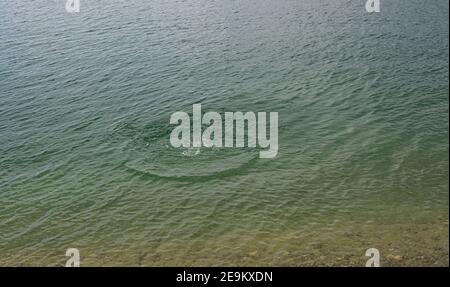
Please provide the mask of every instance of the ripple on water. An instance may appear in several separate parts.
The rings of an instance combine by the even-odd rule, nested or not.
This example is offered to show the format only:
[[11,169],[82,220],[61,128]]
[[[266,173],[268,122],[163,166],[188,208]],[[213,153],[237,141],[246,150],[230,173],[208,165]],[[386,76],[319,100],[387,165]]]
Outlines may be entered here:
[[127,158],[124,161],[124,165],[128,170],[149,176],[171,179],[189,179],[227,176],[236,174],[249,166],[258,156],[258,151],[254,149],[238,148],[240,149],[220,148],[173,148],[170,144],[169,138],[172,127],[169,124],[159,121],[151,124],[141,125],[135,122],[121,124],[116,127],[110,137],[110,142],[119,148],[121,154],[127,154]]

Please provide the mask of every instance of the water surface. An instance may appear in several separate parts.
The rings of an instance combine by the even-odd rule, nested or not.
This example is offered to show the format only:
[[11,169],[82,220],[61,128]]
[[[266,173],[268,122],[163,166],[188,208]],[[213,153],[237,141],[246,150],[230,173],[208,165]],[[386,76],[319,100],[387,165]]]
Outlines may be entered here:
[[[449,92],[448,1],[382,1],[382,13],[367,14],[364,1],[235,0],[231,1],[172,0],[162,1],[81,0],[81,13],[71,15],[64,10],[64,1],[39,0],[35,1],[1,1],[0,11],[0,265],[64,265],[66,248],[75,247],[81,251],[81,265],[301,265],[364,265],[366,248],[379,248],[383,265],[448,265],[448,197],[449,185],[448,98]],[[203,111],[278,111],[280,152],[274,160],[260,159],[255,149],[221,149],[181,150],[170,147],[170,115],[177,111],[192,112],[192,103],[202,103]]]

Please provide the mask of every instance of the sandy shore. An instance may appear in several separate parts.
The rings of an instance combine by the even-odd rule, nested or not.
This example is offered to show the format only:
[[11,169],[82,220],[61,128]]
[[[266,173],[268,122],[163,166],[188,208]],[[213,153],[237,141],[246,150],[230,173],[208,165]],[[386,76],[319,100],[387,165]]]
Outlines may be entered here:
[[[137,241],[130,238],[129,242],[112,243],[95,248],[89,243],[79,245],[82,266],[364,266],[367,259],[364,252],[369,248],[377,248],[380,252],[381,266],[449,266],[449,239],[448,219],[429,223],[409,225],[403,224],[379,225],[374,224],[358,225],[326,226],[319,227],[313,232],[290,232],[282,234],[242,232],[224,234],[219,237],[191,241],[181,240]],[[2,251],[0,265],[7,266],[63,266],[67,258],[63,247],[33,249],[29,247],[16,252]]]

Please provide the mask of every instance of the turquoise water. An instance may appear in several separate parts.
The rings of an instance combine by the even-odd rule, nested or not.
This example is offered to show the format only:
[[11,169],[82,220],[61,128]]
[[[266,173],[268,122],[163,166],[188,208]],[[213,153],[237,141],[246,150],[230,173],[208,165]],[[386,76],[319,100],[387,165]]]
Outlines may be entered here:
[[[365,1],[262,0],[206,1],[195,0],[139,1],[101,1],[81,0],[81,13],[69,14],[64,10],[64,1],[4,1],[0,2],[0,265],[64,265],[66,248],[73,247],[80,249],[82,265],[349,265],[364,266],[366,248],[380,249],[382,265],[448,265],[449,159],[448,125],[449,99],[448,1],[382,1],[382,12],[370,14],[365,11]],[[202,103],[202,111],[271,111],[279,113],[279,151],[276,159],[259,159],[258,149],[175,149],[169,143],[171,113],[178,111],[192,112],[193,103]]]

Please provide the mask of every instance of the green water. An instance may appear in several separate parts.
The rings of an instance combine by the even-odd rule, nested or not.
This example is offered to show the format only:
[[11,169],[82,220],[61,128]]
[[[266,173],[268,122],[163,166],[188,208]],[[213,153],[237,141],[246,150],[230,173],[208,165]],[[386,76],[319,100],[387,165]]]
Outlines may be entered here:
[[[449,159],[448,123],[449,103],[448,1],[382,1],[381,13],[367,14],[364,1],[317,1],[309,0],[159,1],[81,0],[81,13],[69,14],[64,10],[64,1],[1,1],[0,12],[0,265],[64,265],[66,248],[79,248],[82,266],[97,265],[219,265],[349,265],[364,266],[366,248],[380,249],[382,265],[448,265]],[[275,159],[259,159],[257,148],[184,150],[171,147],[168,139],[173,126],[169,125],[170,115],[177,111],[192,112],[193,103],[202,103],[202,111],[267,111],[279,113],[279,152]]]

